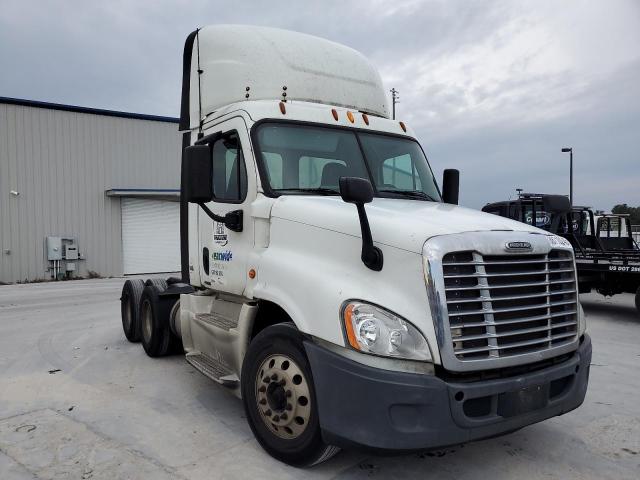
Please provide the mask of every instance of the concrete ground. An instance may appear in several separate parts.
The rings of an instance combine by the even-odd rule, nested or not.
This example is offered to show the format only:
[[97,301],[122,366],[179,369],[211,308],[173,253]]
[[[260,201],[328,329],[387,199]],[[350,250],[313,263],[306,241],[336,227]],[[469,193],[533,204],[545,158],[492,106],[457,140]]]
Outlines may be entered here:
[[280,480],[300,478],[402,478],[475,479],[479,478],[640,479],[640,320],[630,295],[620,295],[609,299],[593,294],[581,296],[594,346],[590,388],[583,406],[570,414],[534,425],[507,436],[425,454],[381,457],[345,451],[320,466],[302,472],[271,459],[258,447],[245,420],[241,402],[189,366],[180,355],[156,360],[147,357],[139,344],[128,343],[122,334],[118,299],[123,279],[110,279],[41,284],[0,286],[0,479],[105,479],[128,478],[159,479],[276,478]]

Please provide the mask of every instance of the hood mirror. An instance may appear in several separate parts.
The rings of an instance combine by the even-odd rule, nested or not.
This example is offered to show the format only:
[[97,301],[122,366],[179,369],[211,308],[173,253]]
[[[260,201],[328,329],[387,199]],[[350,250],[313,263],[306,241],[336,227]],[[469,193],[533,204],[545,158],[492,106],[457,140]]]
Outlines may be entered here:
[[348,203],[352,203],[356,204],[361,203],[370,203],[373,199],[373,189],[371,184],[368,180],[356,177],[341,177],[339,180],[340,193],[343,200]]
[[357,209],[358,213],[362,236],[362,246],[361,259],[366,266],[375,271],[381,271],[383,264],[383,253],[379,248],[373,245],[372,235],[364,205],[373,201],[373,188],[370,182],[366,179],[355,177],[339,177],[340,194],[344,202],[355,204]]

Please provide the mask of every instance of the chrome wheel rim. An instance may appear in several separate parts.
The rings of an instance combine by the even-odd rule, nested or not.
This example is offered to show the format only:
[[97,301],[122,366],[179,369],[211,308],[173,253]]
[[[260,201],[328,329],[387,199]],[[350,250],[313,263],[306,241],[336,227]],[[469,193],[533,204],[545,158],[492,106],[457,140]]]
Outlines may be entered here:
[[142,332],[145,342],[148,343],[150,342],[152,333],[152,312],[150,304],[147,300],[142,305]]
[[258,369],[255,382],[257,407],[261,418],[269,430],[278,437],[285,439],[293,439],[299,437],[307,428],[311,412],[311,400],[309,384],[302,370],[296,362],[286,355],[276,354],[268,357],[264,360]]

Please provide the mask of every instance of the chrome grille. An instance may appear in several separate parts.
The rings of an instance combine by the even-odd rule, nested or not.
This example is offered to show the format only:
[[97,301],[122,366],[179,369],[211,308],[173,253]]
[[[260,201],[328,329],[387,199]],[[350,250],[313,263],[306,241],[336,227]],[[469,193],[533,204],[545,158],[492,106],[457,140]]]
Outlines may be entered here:
[[506,357],[542,351],[573,342],[577,334],[577,294],[572,252],[563,250],[552,250],[547,254],[483,255],[474,251],[462,251],[447,253],[442,260],[448,315],[454,354],[460,360],[475,360]]

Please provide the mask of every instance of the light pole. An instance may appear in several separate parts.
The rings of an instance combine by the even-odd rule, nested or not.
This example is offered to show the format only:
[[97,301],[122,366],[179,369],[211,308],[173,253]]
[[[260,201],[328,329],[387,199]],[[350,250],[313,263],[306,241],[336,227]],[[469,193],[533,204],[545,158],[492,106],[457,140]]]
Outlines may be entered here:
[[572,147],[565,147],[561,149],[562,154],[563,153],[569,153],[570,155],[570,203],[572,207],[573,205],[573,156]]
[[399,92],[394,88],[393,87],[390,91],[392,94],[392,119],[396,120],[395,119],[396,115],[396,104],[399,103]]

